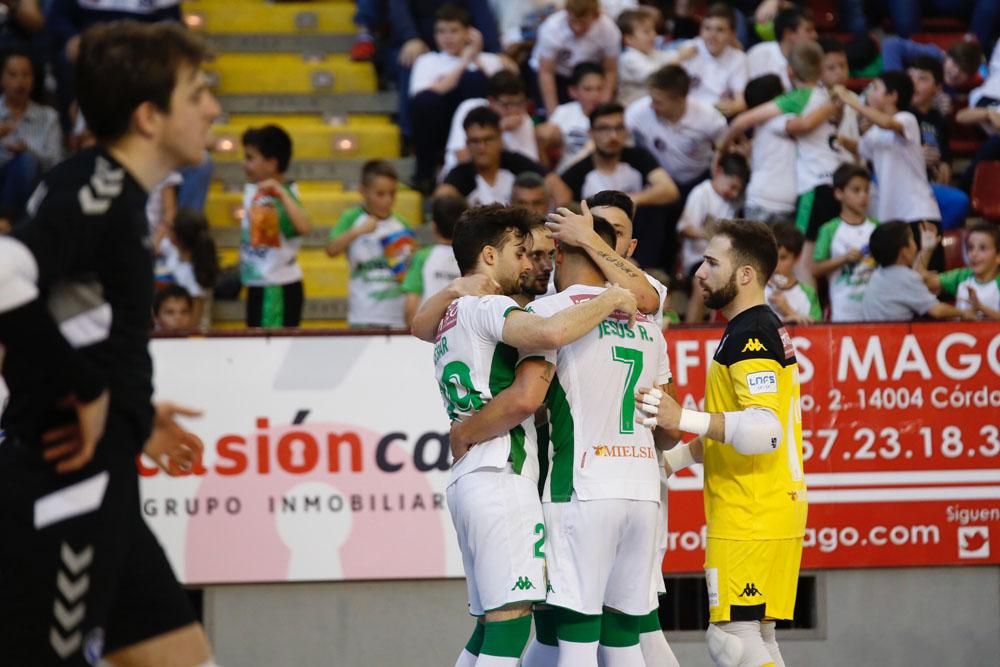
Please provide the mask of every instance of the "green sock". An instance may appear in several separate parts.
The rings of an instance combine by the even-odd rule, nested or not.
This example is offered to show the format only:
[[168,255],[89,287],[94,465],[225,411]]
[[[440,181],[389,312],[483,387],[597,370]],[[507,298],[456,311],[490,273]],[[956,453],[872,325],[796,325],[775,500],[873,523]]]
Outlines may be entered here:
[[478,656],[482,649],[484,642],[485,629],[484,624],[477,621],[473,632],[464,649],[470,653],[470,654]]
[[602,615],[587,615],[565,609],[559,610],[557,633],[558,639],[565,641],[579,643],[590,643],[599,641],[601,634],[601,627]]
[[536,640],[540,643],[549,646],[558,646],[557,632],[558,622],[558,611],[549,607],[544,609],[537,609],[533,612],[534,618]]
[[604,612],[601,623],[600,644],[604,646],[624,648],[639,644],[640,624],[641,617],[611,612]]
[[640,618],[639,629],[640,634],[651,632],[661,631],[662,629],[660,623],[658,609],[655,609],[648,614]]
[[529,639],[531,627],[531,615],[526,615],[521,617],[504,621],[485,622],[485,633],[480,652],[485,655],[494,656],[516,658],[520,657]]

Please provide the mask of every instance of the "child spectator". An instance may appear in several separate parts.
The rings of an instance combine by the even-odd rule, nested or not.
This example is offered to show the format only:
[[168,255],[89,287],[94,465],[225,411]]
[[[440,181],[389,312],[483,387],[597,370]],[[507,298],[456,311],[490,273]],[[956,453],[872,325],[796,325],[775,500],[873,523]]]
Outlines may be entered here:
[[383,327],[402,328],[406,326],[404,315],[404,295],[400,285],[415,245],[410,224],[393,213],[398,183],[398,174],[391,164],[382,160],[370,160],[362,166],[360,190],[363,205],[345,211],[331,231],[326,249],[327,256],[334,257],[346,252],[350,271],[348,313],[348,324],[353,327]]
[[926,273],[924,277],[925,283],[932,292],[942,292],[949,297],[955,299],[955,306],[962,310],[971,310],[981,319],[1000,320],[1000,227],[995,223],[980,221],[969,226],[966,235],[966,250],[969,266],[940,273]]
[[183,332],[191,330],[194,321],[192,317],[192,297],[183,286],[175,283],[170,283],[160,289],[155,293],[153,301],[153,320],[155,332],[168,333]]
[[208,222],[204,215],[188,209],[182,209],[177,212],[171,227],[170,240],[177,251],[178,259],[172,270],[173,280],[186,289],[192,299],[191,315],[193,325],[202,330],[207,330],[211,323],[211,309],[213,292],[219,272],[219,266],[215,243],[210,232]]
[[840,215],[821,226],[814,252],[812,271],[815,277],[827,277],[832,321],[837,322],[863,320],[861,305],[862,298],[875,267],[869,248],[870,238],[878,223],[867,216],[871,176],[867,170],[861,166],[845,164],[838,168],[833,179],[835,197],[841,204]]
[[678,63],[697,55],[697,47],[693,44],[686,45],[675,51],[661,51],[656,48],[657,35],[654,16],[648,10],[625,10],[618,18],[618,26],[623,35],[624,49],[618,63],[619,82],[618,101],[626,106],[647,94],[647,82],[650,75],[665,65]]
[[240,253],[241,280],[248,288],[246,322],[248,327],[296,327],[300,324],[304,300],[303,275],[297,259],[302,237],[312,229],[309,216],[302,207],[297,185],[285,178],[293,150],[291,138],[283,129],[275,125],[247,129],[242,137],[245,156],[243,166],[248,182],[244,187]]
[[464,198],[449,196],[443,196],[433,199],[431,208],[433,236],[435,243],[417,250],[414,254],[401,288],[405,296],[405,322],[409,327],[417,310],[426,298],[447,287],[450,282],[461,276],[452,248],[452,239],[455,226],[463,212],[468,208]]
[[[525,156],[503,150],[501,141],[500,116],[492,109],[481,107],[471,110],[463,124],[466,134],[470,160],[454,167],[435,192],[436,197],[444,194],[465,197],[470,207],[494,203],[509,204],[512,190],[517,175],[526,172],[543,173],[542,167]],[[557,193],[563,198],[565,187],[560,184],[554,173],[545,178],[553,194]]]
[[[774,20],[775,41],[762,42],[747,50],[748,76],[752,79],[768,74],[774,74],[780,77],[784,90],[791,90],[792,84],[788,72],[788,58],[795,45],[802,42],[815,41],[817,36],[814,20],[810,11],[799,7],[792,7],[779,11]],[[754,106],[746,102],[749,109]]]
[[569,85],[569,94],[573,101],[558,106],[546,122],[538,126],[537,131],[543,154],[549,164],[556,164],[557,171],[564,170],[583,155],[588,147],[590,124],[590,115],[607,97],[607,84],[604,71],[598,64],[586,62],[575,65]]
[[935,101],[941,113],[950,114],[955,96],[965,93],[978,83],[983,54],[980,44],[974,40],[964,39],[954,43],[945,52],[937,44],[925,44],[893,36],[882,39],[881,50],[883,71],[904,70],[915,63],[918,58],[931,58],[942,64],[942,81],[945,97],[940,97]]
[[[683,268],[686,275],[692,276],[702,261],[714,220],[735,218],[741,207],[741,197],[749,178],[749,168],[745,159],[739,154],[728,154],[721,157],[713,170],[712,178],[697,185],[689,195],[677,227],[678,233],[683,240],[682,247]],[[703,319],[704,311],[703,295],[700,289],[694,287],[689,302],[686,321],[690,323],[699,322]]]
[[564,9],[552,15],[543,22],[538,30],[537,40],[529,64],[530,68],[535,72],[542,105],[548,115],[552,114],[560,103],[569,101],[566,89],[574,67],[583,62],[598,62],[605,73],[607,95],[617,89],[617,63],[621,48],[621,34],[611,17],[602,13],[599,0],[567,0]]
[[736,19],[732,8],[720,2],[710,6],[701,23],[700,36],[693,42],[697,48],[697,55],[685,61],[683,66],[692,77],[691,97],[706,104],[714,106],[728,118],[745,109],[742,93],[748,81],[747,57],[740,49],[734,48]]
[[[876,321],[907,321],[919,317],[926,316],[936,319],[954,319],[975,320],[977,315],[970,310],[961,310],[951,305],[938,301],[926,286],[919,270],[925,264],[931,242],[925,243],[923,251],[918,256],[917,245],[910,225],[902,221],[892,221],[878,225],[872,233],[870,240],[871,253],[878,265],[864,293],[862,304],[863,320],[867,322]],[[922,236],[926,233],[933,239],[936,233],[932,226],[922,227]]]
[[490,78],[488,95],[486,99],[479,98],[469,99],[461,103],[453,116],[445,154],[445,163],[441,173],[442,178],[456,166],[469,158],[463,124],[466,117],[472,109],[487,106],[499,114],[501,121],[503,147],[509,151],[519,153],[533,160],[538,160],[539,154],[535,126],[527,110],[527,100],[523,80],[516,74],[503,69]]
[[[789,178],[789,166],[796,162],[796,142],[786,133],[786,124],[792,116],[787,114],[774,117],[754,130],[751,153],[750,178],[746,193],[745,218],[771,223],[781,220],[793,220],[795,216],[796,186],[794,178]],[[747,105],[752,109],[774,99],[783,93],[782,81],[776,74],[766,74],[750,81],[744,93]]]
[[952,174],[949,129],[949,122],[934,105],[935,99],[940,95],[943,73],[941,62],[930,57],[922,56],[914,60],[908,71],[914,90],[910,109],[919,125],[923,157],[931,187],[940,209],[943,229],[954,229],[962,226],[969,211],[969,197],[959,189],[951,186]]
[[765,289],[765,299],[772,309],[783,322],[804,324],[822,320],[822,310],[815,289],[807,284],[799,282],[795,276],[795,267],[803,250],[805,236],[793,222],[783,222],[775,225],[773,229],[778,249],[778,260],[774,272]]
[[452,5],[443,5],[435,14],[435,39],[438,51],[421,54],[414,63],[409,81],[410,111],[414,127],[419,128],[412,136],[416,160],[416,181],[421,184],[432,182],[435,168],[443,160],[442,149],[446,142],[452,117],[463,100],[484,97],[487,91],[488,78],[504,67],[499,55],[483,52],[482,35],[472,27],[468,12]]

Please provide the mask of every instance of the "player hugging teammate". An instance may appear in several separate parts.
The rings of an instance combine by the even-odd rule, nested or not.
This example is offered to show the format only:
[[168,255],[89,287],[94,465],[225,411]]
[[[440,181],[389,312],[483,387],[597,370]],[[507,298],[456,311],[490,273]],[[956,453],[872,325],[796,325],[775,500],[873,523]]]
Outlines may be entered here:
[[[463,277],[424,304],[414,320],[414,335],[435,342],[436,376],[451,420],[455,462],[447,496],[462,553],[476,629],[455,665],[517,665],[530,633],[530,609],[535,604],[536,638],[524,658],[523,665],[571,667],[677,665],[657,622],[665,525],[665,476],[704,458],[709,539],[707,571],[712,608],[708,650],[719,667],[781,664],[771,620],[791,617],[806,506],[802,480],[797,371],[789,338],[763,302],[763,287],[775,265],[776,249],[768,228],[742,222],[712,241],[699,277],[713,307],[722,308],[732,321],[710,372],[706,414],[680,410],[675,399],[665,342],[656,320],[642,313],[652,291],[659,292],[651,312],[658,312],[663,293],[641,272],[622,260],[632,252],[630,201],[603,192],[591,204],[599,215],[574,215],[564,209],[550,216],[549,235],[557,239],[554,294],[536,299],[523,309],[509,296],[539,281],[530,274],[540,263],[527,261],[533,241],[546,233],[525,211],[494,206],[471,209],[456,228],[454,249]],[[736,581],[748,577],[758,594],[751,600],[737,599]],[[768,500],[761,508],[738,496],[740,489]],[[688,445],[675,446],[682,430],[702,436]],[[610,278],[628,287],[605,287]]]

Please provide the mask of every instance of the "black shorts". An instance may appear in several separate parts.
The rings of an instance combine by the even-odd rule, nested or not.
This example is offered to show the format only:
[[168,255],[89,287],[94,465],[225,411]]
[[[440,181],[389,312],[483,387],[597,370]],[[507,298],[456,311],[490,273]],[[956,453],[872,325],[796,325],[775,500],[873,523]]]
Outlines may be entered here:
[[807,240],[812,241],[817,240],[819,228],[828,221],[840,215],[841,205],[836,199],[832,186],[828,185],[820,185],[813,190],[800,195],[797,201],[796,218],[796,225],[805,235]]
[[37,447],[10,441],[0,445],[0,653],[0,663],[14,667],[75,666],[96,665],[99,657],[196,622],[195,615],[160,546],[141,515],[135,458],[135,438],[130,428],[112,415],[93,460],[80,473],[57,475],[50,464],[42,462]]

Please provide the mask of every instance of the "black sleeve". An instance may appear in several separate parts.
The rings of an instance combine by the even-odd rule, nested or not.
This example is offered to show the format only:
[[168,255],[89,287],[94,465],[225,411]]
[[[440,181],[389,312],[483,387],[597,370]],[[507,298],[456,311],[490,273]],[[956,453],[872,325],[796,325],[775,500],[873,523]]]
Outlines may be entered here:
[[720,363],[729,366],[741,361],[753,359],[770,359],[785,367],[796,361],[790,338],[779,319],[767,305],[756,311],[743,313],[737,326],[727,333],[725,340],[718,356]]
[[622,160],[632,166],[640,172],[647,181],[650,173],[661,166],[655,157],[647,149],[636,147],[626,147],[623,152]]
[[943,116],[939,113],[935,113],[934,120],[936,126],[939,143],[939,149],[942,161],[950,163],[952,158],[950,147],[950,131],[947,123]]
[[514,152],[503,151],[501,155],[501,168],[509,171],[516,176],[526,172],[532,172],[543,176],[548,172],[545,168],[528,157],[520,153]]
[[588,174],[594,169],[593,156],[588,154],[566,169],[561,175],[562,180],[573,192],[575,200],[582,198],[582,190]]
[[456,188],[463,196],[467,196],[475,190],[476,186],[476,174],[474,166],[470,163],[462,163],[451,170],[446,177],[444,182]]

